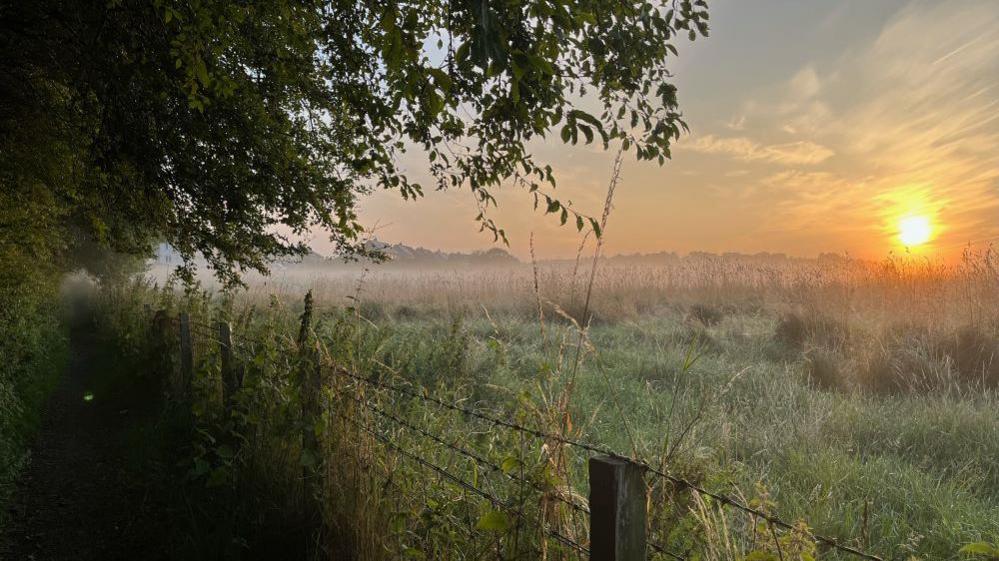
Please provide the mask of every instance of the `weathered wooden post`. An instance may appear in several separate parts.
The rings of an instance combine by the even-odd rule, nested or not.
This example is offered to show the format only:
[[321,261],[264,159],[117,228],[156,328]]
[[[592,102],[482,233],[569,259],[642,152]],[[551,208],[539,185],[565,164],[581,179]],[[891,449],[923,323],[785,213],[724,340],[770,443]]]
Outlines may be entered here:
[[237,387],[235,381],[236,371],[232,362],[232,348],[231,327],[229,323],[223,321],[218,323],[218,333],[220,348],[221,369],[222,383],[222,394],[223,406],[227,409],[232,396],[235,392]]
[[180,366],[182,391],[186,397],[190,397],[193,374],[193,351],[190,318],[188,312],[182,312],[179,317],[180,353]]
[[152,318],[151,346],[158,360],[156,367],[156,374],[161,385],[161,391],[168,389],[166,386],[170,378],[169,358],[168,327],[169,320],[167,311],[164,309],[160,309],[155,312]]
[[623,459],[606,456],[600,456],[589,459],[590,507],[591,511],[590,530],[590,560],[595,561],[644,561],[646,557],[646,492],[643,476],[644,471],[641,466]]
[[301,464],[302,462],[303,490],[307,516],[317,516],[321,509],[316,498],[320,490],[317,475],[321,461],[319,447],[315,427],[319,412],[319,393],[318,382],[320,370],[319,354],[311,336],[314,301],[311,290],[306,294],[297,343],[299,354],[299,394],[301,410],[302,436]]

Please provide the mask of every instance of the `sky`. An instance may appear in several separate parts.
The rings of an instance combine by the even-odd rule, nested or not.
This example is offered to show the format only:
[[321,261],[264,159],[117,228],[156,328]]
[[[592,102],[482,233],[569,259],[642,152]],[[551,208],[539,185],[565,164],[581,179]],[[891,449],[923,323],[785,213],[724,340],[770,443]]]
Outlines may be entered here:
[[[907,249],[899,233],[899,223],[929,225],[929,241],[908,251],[945,258],[958,254],[971,241],[978,246],[999,238],[999,0],[902,1],[892,0],[770,0],[764,1],[712,0],[710,37],[683,45],[673,67],[681,108],[691,131],[673,147],[673,158],[663,166],[626,158],[605,234],[606,253],[677,251],[781,252],[804,257],[832,251],[875,260]],[[403,201],[393,192],[374,193],[361,201],[359,216],[380,240],[449,251],[470,251],[495,247],[491,234],[478,232],[475,203],[467,190],[429,193],[419,201]],[[554,135],[551,141],[530,146],[537,157],[552,164],[558,180],[557,195],[588,215],[600,215],[615,153],[596,146],[565,146]],[[574,256],[582,235],[533,209],[531,197],[519,189],[505,188],[496,192],[500,207],[491,215],[508,233],[512,253],[527,257],[532,233],[538,258]],[[404,163],[418,176],[422,163],[412,158]]]

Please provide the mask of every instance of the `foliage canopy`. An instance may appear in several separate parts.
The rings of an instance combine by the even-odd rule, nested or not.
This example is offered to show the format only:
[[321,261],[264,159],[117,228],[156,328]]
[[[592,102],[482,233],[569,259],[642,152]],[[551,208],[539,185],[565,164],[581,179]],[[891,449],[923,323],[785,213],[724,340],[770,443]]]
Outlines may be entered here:
[[481,210],[478,221],[499,238],[505,235],[486,212],[496,202],[489,190],[509,181],[529,191],[544,210],[583,229],[587,220],[545,190],[556,184],[550,167],[529,154],[528,142],[554,133],[564,142],[618,143],[641,159],[663,161],[684,127],[667,64],[679,39],[707,34],[706,1],[510,0],[393,1],[291,0],[240,2],[217,0],[111,0],[107,2],[2,2],[2,178],[14,221],[47,225],[32,232],[60,232],[59,240],[44,240],[51,251],[85,242],[125,252],[147,252],[151,240],[168,241],[188,259],[201,252],[224,278],[235,280],[241,267],[266,268],[267,258],[306,251],[297,234],[323,227],[343,251],[363,251],[355,207],[358,196],[375,189],[394,189],[407,199],[424,193],[398,162],[404,150],[422,150],[430,163],[434,188],[470,188]]

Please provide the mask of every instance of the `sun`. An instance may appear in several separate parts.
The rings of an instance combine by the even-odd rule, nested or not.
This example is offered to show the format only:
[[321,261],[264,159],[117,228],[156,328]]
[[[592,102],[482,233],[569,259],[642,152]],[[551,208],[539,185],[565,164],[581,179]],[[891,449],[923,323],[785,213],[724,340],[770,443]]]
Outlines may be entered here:
[[921,245],[927,242],[931,237],[933,230],[931,223],[927,216],[907,216],[900,220],[898,226],[900,241],[907,247],[913,247]]

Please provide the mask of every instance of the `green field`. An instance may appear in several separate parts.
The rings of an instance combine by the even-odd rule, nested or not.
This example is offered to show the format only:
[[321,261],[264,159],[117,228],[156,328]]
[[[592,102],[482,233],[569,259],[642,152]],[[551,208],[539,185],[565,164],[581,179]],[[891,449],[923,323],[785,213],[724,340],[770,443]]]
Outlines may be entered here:
[[[217,361],[211,350],[198,354],[196,423],[213,435],[224,429],[247,438],[238,452],[206,445],[194,470],[215,485],[252,485],[257,499],[276,506],[296,495],[302,455],[295,433],[301,399],[294,343],[304,290],[311,287],[318,301],[312,325],[323,356],[353,373],[552,434],[605,446],[792,522],[808,525],[779,537],[757,519],[650,478],[651,539],[671,550],[696,559],[742,559],[752,551],[793,558],[813,554],[813,533],[886,558],[957,559],[962,545],[999,540],[999,377],[996,299],[990,254],[951,268],[898,260],[881,264],[792,262],[783,264],[687,259],[660,266],[608,264],[597,270],[587,306],[588,277],[569,262],[502,269],[297,271],[225,298],[141,289],[104,295],[107,326],[114,333],[141,331],[139,301],[176,311],[188,308],[204,326],[221,317],[232,321],[239,357],[247,366],[236,428],[215,408]],[[522,435],[441,406],[330,372],[324,375],[324,414],[320,436],[322,469],[323,528],[328,550],[374,559],[405,553],[432,558],[516,557],[519,547],[544,548],[557,558],[576,558],[548,536],[510,537],[517,527],[554,528],[584,544],[587,528],[564,502],[586,503],[585,451]],[[492,528],[494,507],[399,451],[405,450],[521,506]],[[536,484],[525,495],[524,486],[454,453],[455,443]],[[849,558],[845,554],[818,547],[821,558]]]

